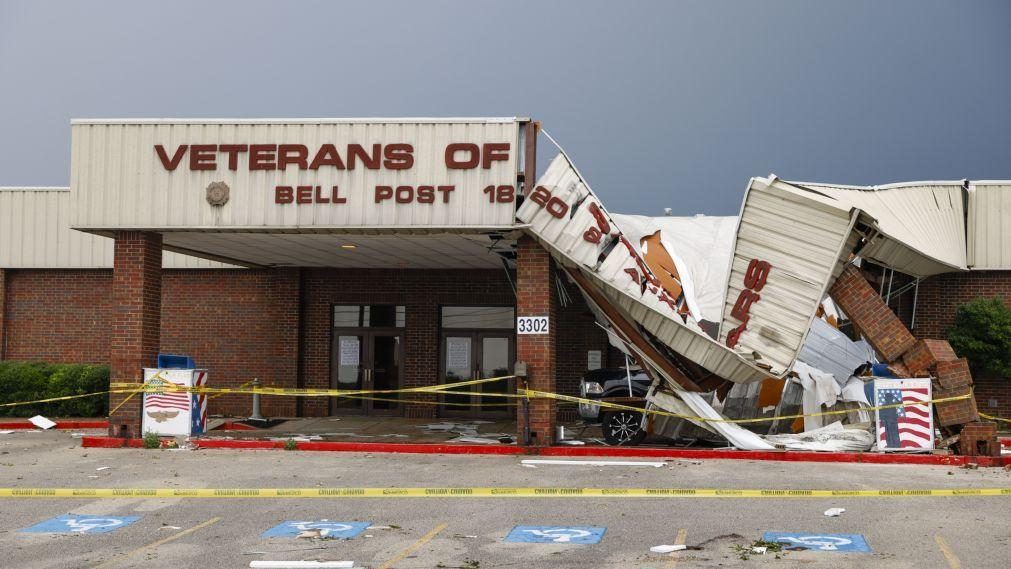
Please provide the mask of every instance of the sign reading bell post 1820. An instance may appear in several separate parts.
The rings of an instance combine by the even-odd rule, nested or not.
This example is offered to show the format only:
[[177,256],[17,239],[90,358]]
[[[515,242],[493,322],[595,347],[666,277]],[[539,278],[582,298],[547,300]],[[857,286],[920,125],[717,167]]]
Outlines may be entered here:
[[[73,126],[73,156],[88,156],[71,178],[77,204],[92,213],[101,204],[100,215],[82,215],[71,222],[77,227],[143,227],[147,228],[198,227],[409,227],[512,226],[514,219],[522,146],[518,119],[323,119],[300,121],[74,121]],[[209,199],[211,187],[219,199]]]

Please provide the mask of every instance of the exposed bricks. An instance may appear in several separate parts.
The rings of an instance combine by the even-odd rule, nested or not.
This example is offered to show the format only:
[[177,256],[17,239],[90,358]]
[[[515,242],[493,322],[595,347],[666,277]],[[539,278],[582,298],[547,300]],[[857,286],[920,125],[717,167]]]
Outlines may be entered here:
[[953,389],[973,385],[972,377],[967,359],[964,358],[947,361],[941,361],[937,363],[935,369],[936,381],[943,389]]
[[980,456],[997,457],[1001,456],[1001,446],[997,436],[997,427],[995,423],[989,422],[972,422],[965,425],[960,432],[959,441],[959,448],[960,454],[968,456]]
[[910,350],[903,354],[902,360],[911,375],[918,376],[925,374],[929,375],[929,371],[938,362],[958,359],[948,342],[943,340],[923,339],[917,341]]
[[[110,344],[110,378],[112,382],[140,383],[142,379],[142,368],[155,366],[159,348],[161,297],[162,238],[160,234],[131,231],[116,234],[112,290],[112,314]],[[109,417],[109,432],[111,436],[140,437],[141,401],[140,396],[130,397],[125,394],[110,394],[110,409],[117,409]]]
[[848,317],[857,324],[868,341],[881,356],[884,361],[892,362],[898,359],[913,346],[916,340],[905,326],[867,282],[856,266],[848,265],[830,289],[830,295]]
[[[980,420],[973,398],[959,400],[935,404],[938,425],[946,427],[953,426]],[[967,386],[948,390],[940,387],[935,383],[932,397],[936,400],[971,394],[971,387]]]
[[[524,236],[517,242],[517,316],[549,316],[549,334],[517,335],[517,360],[527,364],[527,381],[530,389],[556,393],[556,372],[557,298],[551,258],[548,252],[530,237]],[[529,424],[531,443],[537,446],[552,445],[557,406],[554,399],[534,399],[529,402],[529,420],[524,414],[524,405],[518,406],[517,417],[519,435],[522,441],[527,420]]]

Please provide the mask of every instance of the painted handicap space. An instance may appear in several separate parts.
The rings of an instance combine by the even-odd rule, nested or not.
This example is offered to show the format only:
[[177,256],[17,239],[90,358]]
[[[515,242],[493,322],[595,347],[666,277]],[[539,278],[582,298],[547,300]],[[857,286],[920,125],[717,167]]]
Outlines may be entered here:
[[788,547],[803,547],[813,551],[838,552],[872,552],[863,536],[859,534],[806,533],[776,532],[765,532],[763,541],[772,541],[784,543]]
[[318,530],[321,538],[342,539],[349,539],[355,537],[371,526],[371,522],[334,521],[324,520],[314,521],[302,521],[294,520],[286,521],[264,532],[260,537],[296,537],[304,532]]
[[111,532],[131,524],[140,519],[140,516],[122,516],[118,517],[108,516],[89,516],[70,513],[50,519],[19,531],[25,533],[71,533],[86,534]]
[[600,542],[606,530],[604,527],[572,526],[516,526],[506,537],[504,541],[509,542],[534,543],[596,544]]

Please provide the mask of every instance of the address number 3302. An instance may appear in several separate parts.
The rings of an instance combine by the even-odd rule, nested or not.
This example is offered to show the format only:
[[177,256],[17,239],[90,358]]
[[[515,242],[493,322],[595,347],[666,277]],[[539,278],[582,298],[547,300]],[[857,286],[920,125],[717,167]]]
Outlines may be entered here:
[[549,316],[533,316],[531,317],[517,317],[517,334],[549,334]]

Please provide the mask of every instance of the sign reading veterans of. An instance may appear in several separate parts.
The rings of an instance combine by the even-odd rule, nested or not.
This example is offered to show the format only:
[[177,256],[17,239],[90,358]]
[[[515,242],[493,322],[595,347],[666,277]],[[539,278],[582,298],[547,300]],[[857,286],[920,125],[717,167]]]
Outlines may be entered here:
[[517,194],[518,156],[521,152],[518,119],[396,119],[328,120],[277,121],[74,121],[72,187],[77,206],[74,226],[84,229],[214,227],[251,228],[303,226],[326,227],[426,226],[430,227],[511,226]]

